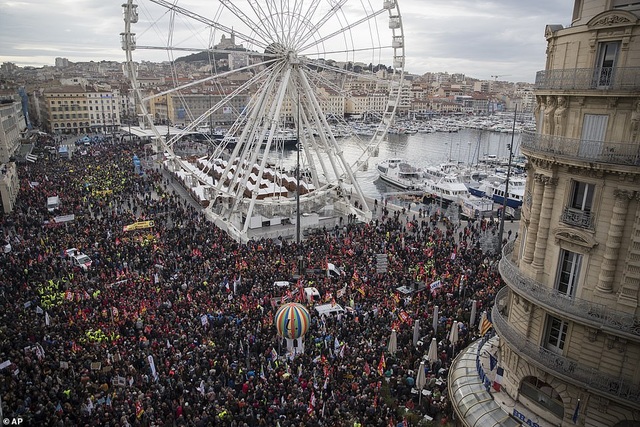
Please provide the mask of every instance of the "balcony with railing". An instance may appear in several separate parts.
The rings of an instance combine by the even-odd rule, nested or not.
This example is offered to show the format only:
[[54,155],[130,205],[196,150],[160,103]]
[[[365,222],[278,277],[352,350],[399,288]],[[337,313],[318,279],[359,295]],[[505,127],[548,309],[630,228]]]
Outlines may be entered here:
[[521,149],[525,152],[530,151],[534,153],[538,153],[564,157],[570,160],[582,161],[592,163],[602,163],[629,166],[636,166],[640,165],[640,144],[636,143],[609,141],[597,141],[567,138],[550,135],[545,135],[528,131],[522,132]]
[[594,68],[584,68],[564,69],[544,70],[536,73],[535,89],[543,90],[613,90],[634,91],[640,89],[640,67],[596,67]]
[[594,213],[589,211],[579,210],[565,206],[561,215],[560,220],[565,224],[585,229],[593,230],[595,226],[595,217]]
[[640,339],[640,321],[631,314],[618,311],[602,304],[589,300],[569,296],[555,289],[551,289],[522,273],[511,258],[514,247],[514,240],[505,245],[502,258],[499,263],[499,271],[508,286],[515,292],[548,311],[562,317],[571,319],[579,323],[616,335],[636,341]]
[[616,401],[622,400],[636,408],[640,407],[640,387],[627,379],[608,375],[596,369],[584,365],[546,349],[523,335],[509,324],[508,321],[498,308],[500,300],[506,298],[508,289],[503,287],[496,295],[497,304],[492,308],[492,319],[495,330],[502,340],[506,341],[510,349],[541,369],[546,372],[550,372],[555,376],[578,386],[598,393]]

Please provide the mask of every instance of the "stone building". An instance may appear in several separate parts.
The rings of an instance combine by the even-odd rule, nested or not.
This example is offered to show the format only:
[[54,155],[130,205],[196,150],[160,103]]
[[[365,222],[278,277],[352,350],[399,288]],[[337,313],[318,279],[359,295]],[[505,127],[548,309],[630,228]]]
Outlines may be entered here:
[[19,183],[16,164],[14,157],[17,152],[19,152],[22,138],[26,128],[26,124],[23,113],[21,103],[14,99],[0,99],[0,204],[4,213],[8,213],[12,211],[19,189]]
[[42,109],[45,113],[42,119],[43,128],[53,133],[66,134],[83,134],[96,132],[109,133],[117,131],[120,126],[120,97],[117,91],[97,89],[90,86],[84,87],[80,85],[68,85],[45,89],[40,101]]
[[640,425],[640,324],[638,304],[640,285],[640,70],[640,3],[623,0],[576,0],[571,26],[548,25],[544,33],[548,42],[546,68],[537,74],[535,87],[537,131],[523,134],[521,150],[528,160],[528,179],[518,239],[505,247],[499,268],[506,285],[497,295],[491,317],[499,340],[499,365],[503,368],[502,391],[520,405],[521,420],[535,420],[540,425],[567,426],[571,425],[627,427]]

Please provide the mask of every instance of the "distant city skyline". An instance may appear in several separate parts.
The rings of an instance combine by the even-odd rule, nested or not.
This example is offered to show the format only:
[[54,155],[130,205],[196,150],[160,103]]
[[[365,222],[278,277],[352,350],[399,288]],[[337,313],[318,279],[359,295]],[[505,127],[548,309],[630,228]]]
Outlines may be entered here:
[[[406,48],[405,69],[409,73],[421,75],[427,72],[461,73],[472,78],[498,80],[534,82],[536,71],[544,69],[546,43],[544,29],[547,24],[571,25],[565,18],[570,15],[574,3],[569,0],[542,0],[535,2],[515,2],[508,0],[397,0],[403,22]],[[0,62],[12,62],[20,66],[54,66],[56,57],[63,57],[72,62],[82,62],[107,60],[123,62],[126,56],[120,47],[120,34],[124,29],[120,4],[98,0],[75,2],[67,0],[48,0],[46,8],[32,0],[20,1],[0,0]],[[205,10],[203,0],[192,0],[178,3],[197,13]],[[354,7],[348,1],[345,7]]]

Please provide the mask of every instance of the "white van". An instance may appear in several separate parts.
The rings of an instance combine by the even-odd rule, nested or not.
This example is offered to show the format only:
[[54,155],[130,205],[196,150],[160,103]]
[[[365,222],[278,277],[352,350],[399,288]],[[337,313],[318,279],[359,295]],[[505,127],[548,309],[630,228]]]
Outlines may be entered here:
[[46,206],[49,212],[53,212],[56,210],[60,208],[60,200],[59,196],[55,195],[57,196],[48,197]]
[[288,287],[292,284],[290,282],[286,281],[275,281],[273,284],[274,287],[279,288],[290,288]]
[[332,304],[328,303],[330,304],[326,304],[316,305],[314,308],[318,314],[320,316],[324,315],[343,314],[345,313],[345,309],[341,305],[337,304]]

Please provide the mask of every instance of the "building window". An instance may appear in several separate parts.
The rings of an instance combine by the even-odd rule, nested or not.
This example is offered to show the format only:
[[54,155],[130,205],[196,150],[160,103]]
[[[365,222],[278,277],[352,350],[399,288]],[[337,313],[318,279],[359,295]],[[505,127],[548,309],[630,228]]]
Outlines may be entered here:
[[545,343],[544,347],[551,352],[562,355],[565,343],[568,326],[567,322],[552,316],[549,316],[547,320],[547,325],[545,337]]
[[571,199],[570,207],[580,211],[591,212],[592,208],[593,199],[595,188],[595,184],[586,183],[578,181],[573,181]]
[[598,158],[601,154],[603,150],[603,143],[605,140],[608,123],[608,115],[592,114],[584,114],[583,120],[580,145],[578,151],[578,156],[590,158]]
[[640,8],[640,3],[636,0],[613,0],[612,3],[612,8],[617,9],[622,9],[630,11],[635,10],[639,10]]
[[583,1],[583,0],[575,0],[573,11],[572,21],[578,20],[581,14]]
[[569,203],[565,207],[561,216],[561,221],[567,224],[582,228],[593,229],[595,221],[593,215],[593,204],[595,188],[594,184],[587,183],[576,181],[572,181],[571,193]]
[[615,41],[613,42],[603,42],[599,44],[597,60],[595,72],[595,86],[601,88],[606,88],[612,85],[614,81],[614,74],[619,50],[620,50],[620,41]]
[[523,377],[520,388],[521,394],[525,396],[538,405],[552,413],[556,416],[561,419],[564,417],[564,407],[563,402],[559,394],[552,386],[541,380],[535,377]]
[[556,280],[556,288],[558,292],[569,297],[574,297],[575,295],[578,282],[580,269],[582,260],[582,255],[577,253],[572,252],[562,249],[560,255],[560,260],[558,270],[558,276]]

